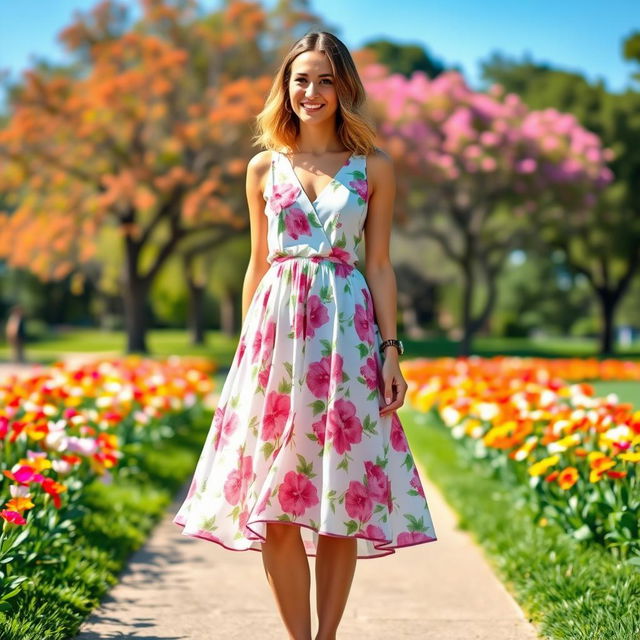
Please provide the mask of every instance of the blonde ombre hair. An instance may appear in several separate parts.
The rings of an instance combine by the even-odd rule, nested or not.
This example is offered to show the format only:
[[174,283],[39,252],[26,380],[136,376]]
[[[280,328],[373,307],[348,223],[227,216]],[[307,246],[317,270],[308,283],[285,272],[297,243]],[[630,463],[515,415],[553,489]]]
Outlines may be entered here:
[[293,152],[299,131],[299,118],[293,111],[289,97],[289,85],[292,61],[300,54],[309,51],[320,51],[327,56],[332,70],[338,103],[336,114],[336,132],[342,144],[354,154],[367,155],[375,151],[376,131],[367,109],[366,93],[349,50],[337,37],[326,31],[308,33],[296,42],[289,51],[277,71],[263,110],[257,115],[256,120],[258,133],[254,137],[254,146],[260,145],[270,150]]

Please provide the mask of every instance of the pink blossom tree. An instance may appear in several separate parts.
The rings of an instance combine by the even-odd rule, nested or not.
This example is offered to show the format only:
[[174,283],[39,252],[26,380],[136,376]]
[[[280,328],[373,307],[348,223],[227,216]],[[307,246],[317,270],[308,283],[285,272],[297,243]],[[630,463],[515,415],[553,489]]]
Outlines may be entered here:
[[[603,147],[598,137],[580,126],[575,117],[552,109],[532,111],[514,93],[505,93],[500,85],[494,85],[487,94],[473,91],[458,72],[447,72],[431,80],[423,72],[415,72],[410,78],[397,74],[389,75],[386,66],[375,64],[364,68],[363,77],[381,133],[381,143],[398,163],[399,220],[413,237],[421,235],[433,238],[459,269],[462,277],[461,355],[470,353],[472,337],[488,320],[497,298],[497,278],[510,252],[554,216],[582,216],[596,203],[599,191],[614,177],[606,164],[614,155]],[[487,293],[484,301],[476,300],[483,280]]]

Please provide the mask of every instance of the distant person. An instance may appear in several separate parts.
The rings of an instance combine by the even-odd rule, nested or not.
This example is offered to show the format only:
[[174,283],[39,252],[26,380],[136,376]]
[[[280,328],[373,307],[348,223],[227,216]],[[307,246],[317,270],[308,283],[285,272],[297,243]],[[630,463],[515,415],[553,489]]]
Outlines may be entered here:
[[21,363],[25,363],[24,352],[24,345],[26,336],[25,327],[25,314],[22,305],[15,305],[10,311],[6,326],[6,336],[10,349],[12,362]]

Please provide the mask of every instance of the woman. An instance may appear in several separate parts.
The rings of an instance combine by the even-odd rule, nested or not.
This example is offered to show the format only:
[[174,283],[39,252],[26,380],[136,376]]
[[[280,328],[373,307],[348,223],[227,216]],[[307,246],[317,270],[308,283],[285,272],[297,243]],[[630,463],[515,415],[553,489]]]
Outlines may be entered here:
[[[221,393],[211,428],[186,500],[174,520],[186,535],[210,540],[233,550],[261,550],[266,575],[290,639],[311,640],[309,556],[315,556],[318,624],[316,640],[335,638],[351,586],[357,559],[387,556],[397,548],[436,540],[424,492],[396,410],[403,404],[407,387],[398,363],[403,347],[396,334],[396,283],[388,252],[395,188],[393,165],[388,156],[374,146],[375,131],[362,113],[366,95],[349,52],[341,41],[328,32],[310,32],[297,42],[283,60],[258,123],[257,143],[267,148],[251,158],[247,170],[247,196],[250,212],[252,249],[243,289],[243,317],[239,345]],[[365,275],[356,269],[358,244],[366,240]]]

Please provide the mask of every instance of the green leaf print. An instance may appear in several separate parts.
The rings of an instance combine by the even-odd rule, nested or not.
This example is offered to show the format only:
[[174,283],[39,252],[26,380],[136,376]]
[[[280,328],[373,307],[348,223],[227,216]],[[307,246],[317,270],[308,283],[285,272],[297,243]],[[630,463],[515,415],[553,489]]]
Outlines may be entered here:
[[278,392],[280,393],[289,394],[291,393],[292,383],[283,379],[280,383],[278,387]]
[[347,472],[348,472],[349,466],[349,458],[348,454],[345,453],[345,454],[341,462],[337,465],[336,469],[343,469]]
[[307,218],[310,224],[314,227],[318,228],[322,228],[322,225],[318,218],[317,218],[315,214],[309,214],[308,213]]
[[318,524],[312,519],[310,519],[310,526],[317,530],[321,529],[320,528]]
[[231,517],[233,521],[237,520],[240,514],[241,509],[239,505],[236,505],[227,517]]
[[286,336],[290,339],[293,339],[294,337],[294,331],[292,331]]
[[320,291],[320,297],[322,301],[322,302],[327,303],[333,302],[334,299],[333,296],[331,289],[329,285],[322,287]]
[[332,354],[333,348],[332,344],[329,340],[325,339],[320,339],[321,344],[323,345],[323,349],[321,351],[322,356],[329,356]]
[[281,211],[278,216],[278,225],[277,229],[278,231],[278,235],[282,234],[286,230],[286,226],[284,218],[284,210],[281,210]]
[[372,435],[377,435],[376,427],[377,421],[371,419],[370,415],[366,415],[362,423],[363,429],[366,432]]
[[282,514],[278,516],[277,515],[277,520],[281,521],[290,522],[292,521],[291,517],[287,514]]
[[318,399],[319,400],[316,400],[310,404],[308,406],[312,407],[313,413],[314,416],[324,411],[325,409],[325,404],[322,400]]
[[348,292],[349,294],[351,292],[351,288],[350,283],[348,280],[345,284],[344,288],[344,292]]
[[352,172],[350,172],[350,176],[351,175],[357,180],[362,180],[366,179],[364,173],[356,169]]
[[336,240],[334,244],[339,247],[343,248],[346,247],[346,236],[344,232],[343,232],[341,236],[338,240]]
[[307,438],[315,442],[319,441],[318,440],[316,434],[312,432],[308,432],[305,434]]
[[346,382],[350,380],[350,378],[346,372],[347,371],[343,370],[342,381],[342,382]]
[[265,460],[269,458],[273,452],[275,448],[275,446],[272,442],[268,441],[266,441],[262,446],[260,450],[264,455]]
[[215,531],[218,527],[215,523],[216,519],[216,515],[210,517],[203,520],[200,526],[204,530],[211,532]]
[[374,510],[374,513],[378,513],[385,510],[387,508],[386,506],[381,504],[377,504]]
[[410,531],[418,531],[423,532],[427,530],[424,524],[424,519],[423,515],[419,520],[412,514],[404,514],[404,516],[408,521],[407,529]]
[[347,535],[350,535],[356,532],[357,532],[360,527],[357,521],[353,520],[349,520],[351,521],[344,522],[344,524],[346,528]]
[[292,377],[292,363],[288,362],[284,362],[283,365],[285,368],[290,377]]
[[231,397],[229,403],[232,408],[237,408],[239,400],[239,395]]
[[376,465],[377,465],[384,469],[387,465],[388,464],[388,460],[386,457],[384,458],[379,457],[381,456],[377,456],[376,459]]
[[301,454],[297,454],[298,459],[299,463],[296,468],[298,472],[303,474],[310,478],[314,478],[317,474],[313,473],[313,462],[307,462],[305,458]]
[[406,467],[409,472],[412,468],[413,464],[412,457],[410,453],[407,453],[407,454],[403,463],[403,466],[407,466]]
[[370,348],[367,344],[363,343],[358,343],[357,347],[359,351],[360,359],[363,359],[367,357],[370,352]]
[[414,489],[409,489],[411,490],[407,491],[407,494],[413,496],[417,496],[420,494]]
[[368,400],[371,400],[377,397],[378,391],[377,389],[374,389],[367,397]]

